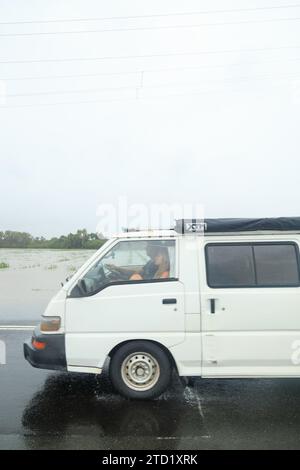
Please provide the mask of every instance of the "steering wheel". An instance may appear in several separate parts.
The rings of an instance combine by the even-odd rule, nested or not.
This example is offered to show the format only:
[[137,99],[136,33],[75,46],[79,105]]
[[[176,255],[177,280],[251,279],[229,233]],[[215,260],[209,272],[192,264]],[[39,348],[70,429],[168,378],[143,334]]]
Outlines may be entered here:
[[108,272],[105,277],[111,281],[126,280],[128,280],[129,275],[128,274],[128,273],[121,272],[117,270],[111,269],[110,268],[108,265],[105,265],[105,269],[106,268]]

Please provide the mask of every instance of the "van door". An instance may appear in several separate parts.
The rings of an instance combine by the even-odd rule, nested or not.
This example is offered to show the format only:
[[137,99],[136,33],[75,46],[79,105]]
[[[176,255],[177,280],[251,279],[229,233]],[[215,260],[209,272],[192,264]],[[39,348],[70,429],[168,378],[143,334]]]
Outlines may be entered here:
[[135,339],[145,339],[156,341],[170,347],[184,341],[185,331],[184,302],[184,288],[182,283],[177,280],[176,247],[175,240],[124,240],[118,242],[88,270],[71,290],[66,303],[66,350],[68,367],[93,367],[101,368],[109,352],[117,345],[124,341]]
[[299,249],[297,243],[288,240],[284,241],[225,243],[206,243],[203,258],[201,290],[203,353],[203,376],[300,376],[300,308]]

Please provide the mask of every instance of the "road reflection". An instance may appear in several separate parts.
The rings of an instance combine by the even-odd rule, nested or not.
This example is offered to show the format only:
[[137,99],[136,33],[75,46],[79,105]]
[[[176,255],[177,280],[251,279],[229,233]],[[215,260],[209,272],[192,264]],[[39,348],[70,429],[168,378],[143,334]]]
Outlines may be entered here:
[[106,436],[117,438],[124,437],[148,438],[153,437],[163,440],[168,439],[168,448],[172,447],[172,437],[179,437],[189,435],[201,435],[203,431],[203,421],[199,411],[199,403],[192,396],[188,396],[179,381],[167,392],[158,399],[151,401],[131,401],[123,398],[113,391],[109,381],[105,376],[99,379],[94,376],[85,374],[51,374],[46,380],[41,390],[34,394],[23,413],[22,424],[25,429],[24,438],[28,441],[27,446],[39,447],[39,437],[44,441],[46,437],[51,445],[59,441],[67,434],[79,434],[98,436],[102,438]]

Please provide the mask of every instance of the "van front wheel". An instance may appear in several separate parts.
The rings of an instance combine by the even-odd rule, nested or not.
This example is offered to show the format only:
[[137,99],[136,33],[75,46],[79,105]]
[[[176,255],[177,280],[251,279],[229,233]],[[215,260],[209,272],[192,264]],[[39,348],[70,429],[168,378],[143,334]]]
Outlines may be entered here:
[[133,341],[122,346],[114,353],[110,363],[110,377],[113,384],[117,391],[127,398],[140,399],[149,399],[157,397],[166,390],[171,380],[172,368],[168,356],[160,347],[153,343],[142,341]]

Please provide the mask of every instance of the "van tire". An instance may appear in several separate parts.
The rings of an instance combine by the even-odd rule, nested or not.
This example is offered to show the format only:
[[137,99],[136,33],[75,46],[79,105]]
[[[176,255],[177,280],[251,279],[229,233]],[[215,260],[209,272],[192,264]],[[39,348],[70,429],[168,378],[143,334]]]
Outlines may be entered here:
[[164,392],[168,386],[170,382],[172,374],[172,366],[168,355],[157,345],[149,341],[132,341],[121,346],[113,355],[110,362],[109,375],[114,388],[122,395],[127,398],[144,400],[156,398]]

